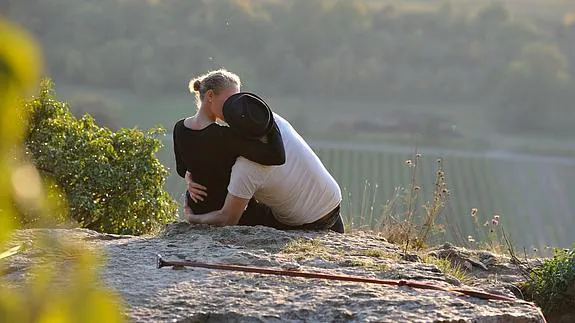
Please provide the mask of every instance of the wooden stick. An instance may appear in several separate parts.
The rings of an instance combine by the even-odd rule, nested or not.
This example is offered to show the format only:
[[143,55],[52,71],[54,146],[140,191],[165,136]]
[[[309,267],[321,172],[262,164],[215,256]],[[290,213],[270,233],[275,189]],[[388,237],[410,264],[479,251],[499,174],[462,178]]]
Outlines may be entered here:
[[211,269],[267,274],[296,277],[358,282],[397,286],[406,286],[414,288],[444,291],[447,292],[453,292],[482,299],[490,299],[514,302],[519,302],[537,307],[535,304],[521,300],[500,295],[475,290],[458,288],[454,289],[445,288],[440,286],[426,283],[403,280],[386,280],[382,279],[353,276],[328,274],[300,271],[293,270],[273,269],[237,265],[215,264],[211,264],[192,261],[167,261],[162,259],[161,255],[157,255],[157,269],[168,266],[175,267],[195,267]]

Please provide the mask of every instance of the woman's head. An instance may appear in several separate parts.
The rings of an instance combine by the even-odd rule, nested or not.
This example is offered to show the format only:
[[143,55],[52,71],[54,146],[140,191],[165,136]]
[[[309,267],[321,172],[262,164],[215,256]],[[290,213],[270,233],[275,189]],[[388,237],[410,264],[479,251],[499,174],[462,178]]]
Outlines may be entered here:
[[228,97],[240,91],[241,83],[239,76],[224,69],[221,69],[212,71],[193,79],[189,82],[190,92],[194,93],[196,97],[196,102],[199,108],[203,107],[207,108],[215,115],[222,120],[223,118],[222,108],[224,103]]

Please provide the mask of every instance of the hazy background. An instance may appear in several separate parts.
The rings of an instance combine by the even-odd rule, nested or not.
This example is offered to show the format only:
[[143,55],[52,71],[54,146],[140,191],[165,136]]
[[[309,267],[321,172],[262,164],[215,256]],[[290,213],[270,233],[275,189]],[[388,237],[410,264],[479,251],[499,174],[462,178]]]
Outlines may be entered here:
[[[31,30],[43,45],[49,75],[55,80],[59,98],[69,101],[75,114],[90,113],[102,124],[112,128],[164,126],[169,133],[177,119],[194,114],[193,96],[187,92],[188,79],[221,66],[241,75],[244,90],[257,91],[309,141],[345,191],[344,213],[356,221],[382,213],[382,205],[394,196],[394,188],[410,184],[405,161],[417,146],[423,154],[420,172],[425,200],[430,198],[437,156],[443,157],[452,196],[446,215],[451,237],[460,240],[473,232],[469,212],[476,207],[484,220],[497,213],[519,247],[570,246],[575,240],[575,27],[575,0],[508,0],[500,2],[473,0],[442,1],[310,0],[2,0],[0,12]],[[170,135],[158,157],[172,170],[167,186],[177,200],[185,186],[175,173]]]

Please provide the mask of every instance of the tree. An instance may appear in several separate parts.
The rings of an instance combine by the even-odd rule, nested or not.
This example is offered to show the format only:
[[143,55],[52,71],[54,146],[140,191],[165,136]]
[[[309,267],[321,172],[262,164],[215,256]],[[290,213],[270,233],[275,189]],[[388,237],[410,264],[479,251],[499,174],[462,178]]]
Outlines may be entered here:
[[[533,43],[524,47],[519,57],[508,65],[494,94],[494,122],[505,132],[511,133],[515,132],[520,133],[535,132],[542,133],[561,133],[569,130],[573,115],[570,106],[574,85],[569,74],[569,64],[563,53],[555,46],[543,43]],[[560,121],[566,119],[571,122]]]
[[335,99],[361,98],[368,101],[381,100],[434,103],[457,102],[467,104],[480,101],[492,92],[494,82],[529,42],[546,42],[558,45],[575,63],[574,30],[568,17],[559,34],[542,32],[557,27],[514,15],[511,8],[499,3],[480,5],[478,10],[455,10],[449,1],[420,2],[416,7],[401,2],[385,5],[363,0],[234,1],[170,0],[161,1],[73,0],[53,0],[48,4],[39,0],[21,1],[11,0],[1,4],[8,16],[13,17],[32,30],[45,46],[49,75],[60,83],[135,91],[143,95],[181,92],[191,77],[215,68],[224,67],[238,71],[248,87],[273,95],[329,96]]

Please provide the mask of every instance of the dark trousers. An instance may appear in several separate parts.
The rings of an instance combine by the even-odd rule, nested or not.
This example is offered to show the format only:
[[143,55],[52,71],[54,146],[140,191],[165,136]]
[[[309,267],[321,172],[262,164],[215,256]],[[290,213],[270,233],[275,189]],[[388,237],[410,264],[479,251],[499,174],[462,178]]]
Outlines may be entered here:
[[315,222],[298,226],[292,226],[281,223],[275,218],[270,208],[263,204],[258,202],[254,199],[251,199],[246,210],[240,219],[238,225],[254,226],[259,225],[271,227],[282,230],[330,230],[341,233],[344,233],[344,226],[340,211],[340,207],[339,205],[327,215]]
[[[311,223],[299,226],[289,226],[278,221],[274,216],[270,208],[252,198],[249,202],[247,207],[237,225],[254,226],[259,225],[271,227],[282,230],[330,230],[341,233],[344,233],[344,225],[340,213],[340,206],[338,206],[323,218]],[[188,205],[194,205],[189,193],[186,189],[185,195],[188,200]]]

